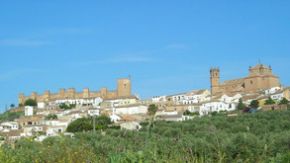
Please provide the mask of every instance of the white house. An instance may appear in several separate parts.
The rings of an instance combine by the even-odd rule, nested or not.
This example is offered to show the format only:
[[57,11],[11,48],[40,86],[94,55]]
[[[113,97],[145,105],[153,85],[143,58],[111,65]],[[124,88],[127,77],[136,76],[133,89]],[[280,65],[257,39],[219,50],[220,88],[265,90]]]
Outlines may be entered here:
[[210,92],[207,90],[195,90],[190,92],[173,95],[167,97],[171,98],[174,103],[178,105],[182,104],[183,105],[187,105],[200,103],[211,100],[210,99]]
[[59,105],[64,103],[67,104],[75,105],[79,106],[88,105],[95,107],[98,107],[103,100],[102,98],[89,98],[85,99],[67,99],[57,100],[53,102],[50,103],[50,105]]
[[33,107],[31,106],[25,106],[24,110],[25,108],[25,116],[33,116]]
[[37,104],[37,108],[40,109],[44,109],[46,107],[46,103],[42,102],[38,102]]
[[280,90],[281,90],[281,87],[273,87],[264,91],[265,95],[269,95],[274,94]]
[[107,100],[102,103],[101,102],[101,107],[104,108],[113,107],[111,106],[118,107],[119,107],[131,105],[135,105],[138,101],[138,99],[134,97],[130,97],[132,98],[125,98],[115,99]]
[[28,137],[29,136],[33,136],[34,132],[44,132],[44,130],[45,130],[43,125],[34,125],[32,126],[25,126],[23,127],[23,131],[22,136]]
[[121,129],[124,130],[139,130],[143,127],[137,122],[133,122],[135,121],[131,122],[127,122],[120,124]]
[[3,132],[10,132],[12,130],[18,130],[19,128],[19,126],[17,122],[4,122],[2,123],[1,123],[0,127],[0,131]]
[[46,135],[49,136],[56,136],[60,134],[61,133],[65,132],[66,128],[66,126],[49,126],[46,131]]
[[218,100],[226,103],[234,103],[232,102],[237,103],[239,102],[239,101],[243,96],[241,94],[237,94],[233,96],[229,96],[225,94],[226,95],[220,96],[222,97]]
[[100,114],[100,110],[98,109],[92,109],[88,110],[88,115],[91,116],[99,116]]
[[178,115],[178,112],[176,111],[157,111],[155,115],[155,116],[159,116],[170,115]]
[[199,114],[202,116],[202,115],[206,115],[212,112],[228,111],[232,111],[236,109],[236,103],[228,103],[221,101],[210,101],[212,102],[205,103],[200,106]]
[[43,121],[43,124],[49,126],[68,126],[70,122],[71,121],[57,120],[47,120]]
[[151,101],[154,103],[162,102],[166,102],[166,96],[155,96],[151,98]]
[[282,91],[278,91],[280,92],[277,92],[269,96],[274,100],[275,100],[279,101],[282,100],[285,96],[284,97],[284,92]]
[[143,105],[137,105],[133,106],[129,106],[117,107],[115,109],[115,113],[119,115],[125,115],[140,114],[147,114],[148,109],[147,106]]

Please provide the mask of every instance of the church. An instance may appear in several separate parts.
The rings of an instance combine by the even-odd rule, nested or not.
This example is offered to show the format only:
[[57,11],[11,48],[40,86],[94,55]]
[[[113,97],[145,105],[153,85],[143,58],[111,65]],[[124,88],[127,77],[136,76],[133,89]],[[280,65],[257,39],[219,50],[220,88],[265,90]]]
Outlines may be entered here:
[[258,64],[258,65],[249,68],[249,74],[248,76],[243,78],[225,81],[222,84],[220,81],[220,72],[219,68],[211,68],[210,71],[210,75],[211,91],[212,95],[230,94],[243,93],[253,93],[257,92],[274,87],[278,87],[282,86],[280,84],[279,77],[273,74],[271,66],[266,66],[262,64]]

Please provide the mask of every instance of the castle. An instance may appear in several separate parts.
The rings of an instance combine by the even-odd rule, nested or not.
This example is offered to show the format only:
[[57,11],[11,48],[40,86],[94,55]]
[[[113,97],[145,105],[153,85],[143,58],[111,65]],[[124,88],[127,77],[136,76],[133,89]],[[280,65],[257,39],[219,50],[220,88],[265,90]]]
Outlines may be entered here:
[[101,88],[100,91],[91,91],[87,88],[83,89],[83,91],[81,92],[76,92],[75,88],[66,89],[68,90],[62,89],[57,93],[50,93],[50,91],[45,91],[43,95],[39,95],[35,92],[33,92],[30,96],[26,96],[22,93],[19,94],[19,99],[18,99],[20,106],[21,104],[23,105],[27,99],[32,99],[37,101],[38,102],[43,102],[47,103],[52,101],[68,99],[82,99],[97,98],[99,97],[103,99],[113,99],[120,98],[131,97],[131,80],[127,78],[122,78],[124,79],[118,79],[117,84],[117,90],[115,91],[110,91],[106,88]]
[[217,68],[211,68],[210,71],[210,75],[211,91],[212,95],[228,94],[241,93],[252,93],[267,89],[274,87],[279,87],[280,83],[279,78],[272,73],[272,69],[271,66],[266,66],[262,64],[259,64],[254,67],[250,67],[249,70],[249,74],[247,77],[239,79],[225,81],[222,83],[220,83],[220,70]]

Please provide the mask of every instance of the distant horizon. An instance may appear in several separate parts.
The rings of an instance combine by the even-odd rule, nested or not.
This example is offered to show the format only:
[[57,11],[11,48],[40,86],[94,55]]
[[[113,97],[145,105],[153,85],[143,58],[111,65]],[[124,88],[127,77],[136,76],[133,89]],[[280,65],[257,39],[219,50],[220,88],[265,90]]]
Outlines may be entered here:
[[83,2],[65,0],[61,1],[53,0],[49,1],[26,1],[0,2],[0,52],[2,57],[0,63],[0,110],[4,111],[6,105],[17,104],[18,94],[22,93],[29,95],[33,92],[43,92],[47,90],[57,93],[60,88],[73,88],[80,90],[87,88],[98,90],[103,86],[113,91],[116,87],[116,78],[132,76],[132,92],[144,99],[154,96],[178,93],[193,90],[210,88],[209,75],[209,69],[216,66],[221,69],[221,81],[244,77],[248,75],[248,67],[253,66],[260,62],[272,66],[274,74],[280,77],[281,85],[290,86],[289,70],[290,52],[290,1],[284,0],[278,2],[266,1],[223,1],[214,2],[209,0],[199,1],[166,1],[166,0],[139,2],[128,0],[117,2],[108,1],[102,2],[90,0]]

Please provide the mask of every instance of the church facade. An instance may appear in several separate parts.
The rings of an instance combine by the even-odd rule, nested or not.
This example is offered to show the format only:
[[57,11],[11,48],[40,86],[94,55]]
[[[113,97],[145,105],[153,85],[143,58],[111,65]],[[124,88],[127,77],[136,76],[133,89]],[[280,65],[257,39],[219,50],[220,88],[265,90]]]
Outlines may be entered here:
[[220,72],[219,68],[214,68],[210,69],[210,75],[211,91],[212,95],[230,94],[241,93],[253,93],[267,89],[274,87],[278,87],[282,86],[280,84],[279,77],[273,74],[271,66],[266,66],[262,64],[258,64],[258,65],[249,68],[249,74],[247,77],[243,78],[225,81],[222,84],[220,81]]

